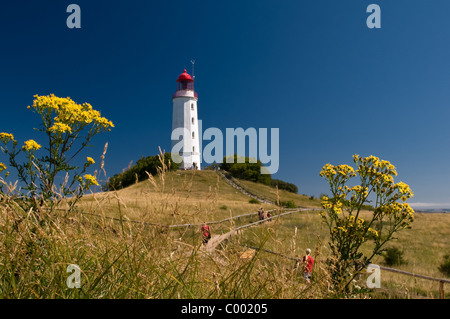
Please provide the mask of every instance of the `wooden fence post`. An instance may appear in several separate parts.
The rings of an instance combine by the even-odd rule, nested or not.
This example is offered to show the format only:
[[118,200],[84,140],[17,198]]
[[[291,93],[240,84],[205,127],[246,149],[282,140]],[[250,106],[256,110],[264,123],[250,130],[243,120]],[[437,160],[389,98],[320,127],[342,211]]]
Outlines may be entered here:
[[441,280],[439,283],[439,289],[440,299],[445,299],[444,284],[443,280],[442,282]]

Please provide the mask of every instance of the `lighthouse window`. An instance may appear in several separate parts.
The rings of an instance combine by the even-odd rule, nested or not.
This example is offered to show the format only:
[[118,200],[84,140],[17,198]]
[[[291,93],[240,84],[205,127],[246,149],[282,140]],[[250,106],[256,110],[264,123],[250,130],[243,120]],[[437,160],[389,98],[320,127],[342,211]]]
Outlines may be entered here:
[[191,110],[194,110],[194,104],[191,104]]
[[192,133],[192,139],[196,138],[195,137],[195,133],[193,131]]
[[195,152],[195,147],[193,147],[193,152]]
[[194,124],[194,118],[192,118],[192,124]]

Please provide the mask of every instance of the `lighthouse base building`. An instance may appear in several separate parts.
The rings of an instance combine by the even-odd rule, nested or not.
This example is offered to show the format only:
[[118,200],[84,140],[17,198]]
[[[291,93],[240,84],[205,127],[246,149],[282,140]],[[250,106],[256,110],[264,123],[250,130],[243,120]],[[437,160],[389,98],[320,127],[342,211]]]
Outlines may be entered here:
[[194,89],[194,79],[184,69],[184,73],[180,74],[177,80],[177,87],[176,91],[173,95],[173,110],[172,133],[172,150],[176,150],[182,158],[181,169],[201,169],[200,156],[201,149],[200,151],[198,120],[197,106],[198,96]]

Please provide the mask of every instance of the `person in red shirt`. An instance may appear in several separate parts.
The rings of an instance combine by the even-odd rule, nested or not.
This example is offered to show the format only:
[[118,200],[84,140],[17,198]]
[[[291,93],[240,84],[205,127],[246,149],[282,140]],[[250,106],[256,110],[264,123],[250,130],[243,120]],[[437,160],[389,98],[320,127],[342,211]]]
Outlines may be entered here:
[[209,239],[211,238],[211,229],[209,225],[207,225],[204,221],[202,228],[201,228],[203,244],[207,244]]
[[314,258],[310,255],[311,253],[311,249],[307,248],[309,249],[306,249],[306,256],[303,257],[303,267],[304,277],[308,285],[309,284],[310,284],[311,277],[312,275],[314,262]]

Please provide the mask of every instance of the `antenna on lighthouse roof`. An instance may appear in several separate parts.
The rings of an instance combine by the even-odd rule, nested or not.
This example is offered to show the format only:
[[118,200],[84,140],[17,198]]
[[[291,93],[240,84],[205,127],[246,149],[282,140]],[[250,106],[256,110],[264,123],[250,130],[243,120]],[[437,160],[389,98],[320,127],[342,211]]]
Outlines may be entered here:
[[190,61],[192,65],[192,78],[195,79],[195,75],[194,70],[195,60],[191,59],[193,60]]

